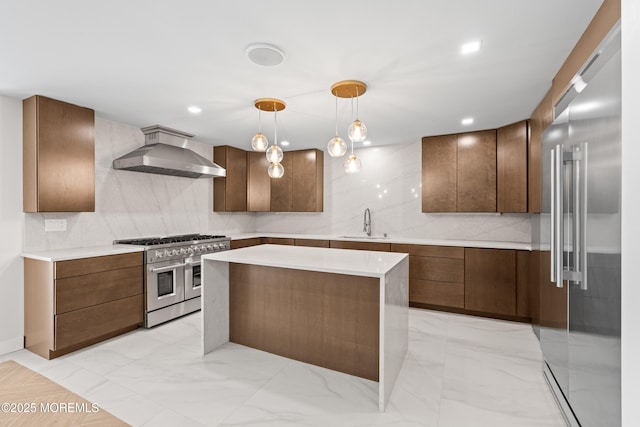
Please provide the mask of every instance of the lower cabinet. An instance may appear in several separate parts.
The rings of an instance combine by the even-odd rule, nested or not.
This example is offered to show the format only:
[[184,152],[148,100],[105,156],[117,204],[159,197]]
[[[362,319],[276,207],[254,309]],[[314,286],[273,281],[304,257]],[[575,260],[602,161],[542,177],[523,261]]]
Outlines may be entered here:
[[475,311],[512,316],[516,316],[516,250],[465,248],[465,309]]
[[254,237],[256,238],[238,239],[232,239],[230,243],[230,249],[237,249],[247,247],[254,246],[262,244],[262,238],[260,237]]
[[415,303],[457,308],[464,308],[464,261],[464,247],[448,247],[400,244],[391,244],[391,252],[409,253],[409,303]]
[[25,348],[48,359],[57,357],[136,328],[142,324],[144,308],[143,287],[143,254],[140,252],[53,262],[25,258],[24,263],[25,289]]
[[390,252],[390,243],[378,242],[347,241],[330,240],[330,248],[362,250],[375,251],[379,251]]

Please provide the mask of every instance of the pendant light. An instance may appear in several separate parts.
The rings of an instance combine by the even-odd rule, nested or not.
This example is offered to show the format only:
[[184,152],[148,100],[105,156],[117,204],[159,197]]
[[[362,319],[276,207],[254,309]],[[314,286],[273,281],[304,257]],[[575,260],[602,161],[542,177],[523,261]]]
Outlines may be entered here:
[[363,122],[359,121],[359,107],[358,98],[360,95],[358,92],[358,86],[355,87],[356,93],[356,120],[351,123],[348,129],[348,133],[349,139],[353,142],[362,142],[366,139],[367,133],[367,129]]
[[253,150],[259,152],[264,152],[267,148],[269,144],[267,137],[261,132],[261,113],[262,109],[258,108],[259,114],[259,129],[257,134],[252,138],[251,145]]
[[262,98],[255,101],[255,107],[263,111],[274,111],[274,144],[266,149],[266,157],[270,164],[268,168],[268,173],[271,178],[281,178],[284,174],[284,168],[281,163],[283,156],[282,150],[277,143],[277,111],[283,110],[287,105],[281,100],[273,98]]
[[341,157],[346,153],[347,149],[347,145],[343,139],[338,135],[338,111],[337,102],[338,98],[336,95],[335,100],[335,125],[336,129],[335,136],[329,142],[327,147],[329,155],[332,157]]
[[[351,152],[343,164],[345,172],[350,173],[356,173],[360,171],[361,167],[361,162],[354,152],[354,142],[363,142],[366,138],[366,127],[358,118],[358,113],[356,110],[356,119],[349,127],[348,132],[351,143]],[[352,80],[346,80],[335,83],[331,88],[331,92],[336,98],[336,124],[337,122],[337,97],[346,98],[351,98],[353,109],[353,99],[355,98],[357,103],[357,98],[365,93],[367,88],[366,84],[360,81]],[[343,151],[337,150],[340,154],[333,157],[339,157],[345,154],[346,148]],[[329,153],[333,156],[331,153],[333,139],[329,144]],[[337,130],[336,135],[337,138]]]

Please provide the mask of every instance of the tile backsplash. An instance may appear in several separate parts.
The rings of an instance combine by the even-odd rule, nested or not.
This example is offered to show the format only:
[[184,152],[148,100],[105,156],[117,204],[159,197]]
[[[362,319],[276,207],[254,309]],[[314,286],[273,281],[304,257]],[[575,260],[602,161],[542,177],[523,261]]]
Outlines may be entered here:
[[392,237],[408,237],[434,239],[479,240],[504,241],[531,243],[531,219],[529,214],[468,213],[426,214],[421,212],[421,142],[409,144],[356,149],[356,155],[363,161],[360,173],[351,175],[344,172],[343,165],[344,158],[333,159],[325,153],[324,213],[303,213],[287,214],[257,213],[256,232],[285,232],[342,235],[362,235],[364,209],[369,208],[372,214],[372,233],[378,235],[385,233]]
[[[395,145],[359,149],[355,151],[362,161],[361,173],[352,175],[345,173],[342,165],[344,158],[334,159],[325,154],[324,213],[213,213],[213,179],[194,179],[118,170],[112,169],[112,160],[144,144],[144,136],[138,128],[96,117],[96,211],[92,213],[55,213],[25,214],[25,250],[30,251],[109,244],[116,239],[188,233],[283,232],[340,235],[362,235],[364,208],[370,208],[372,215],[372,233],[378,235],[385,233],[392,237],[523,242],[531,243],[531,219],[529,214],[425,214],[421,212],[421,144]],[[45,231],[46,219],[67,219],[66,231]],[[208,158],[212,158],[212,146],[191,140],[188,147]]]
[[[110,244],[116,239],[187,233],[216,233],[227,234],[255,230],[255,215],[247,213],[213,213],[213,179],[195,179],[117,170],[112,169],[112,160],[144,144],[144,135],[138,128],[115,122],[96,118],[95,137],[96,172],[95,176],[96,194],[95,213],[55,213],[25,214],[25,249],[30,251]],[[45,232],[45,219],[67,219],[67,230]],[[212,159],[212,149],[210,145],[191,141],[188,147],[206,158]]]

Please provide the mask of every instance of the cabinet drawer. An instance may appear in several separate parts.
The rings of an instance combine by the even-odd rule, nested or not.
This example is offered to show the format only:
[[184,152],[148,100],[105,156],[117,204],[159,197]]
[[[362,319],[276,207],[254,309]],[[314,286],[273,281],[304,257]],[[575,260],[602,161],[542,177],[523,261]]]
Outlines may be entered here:
[[383,251],[390,252],[390,243],[374,242],[345,241],[336,241],[332,240],[330,243],[330,248],[347,249],[360,250],[379,251]]
[[129,253],[96,257],[78,259],[63,261],[59,261],[55,263],[55,275],[56,279],[90,274],[99,272],[136,266],[142,266],[143,262],[143,252],[137,252],[135,253]]
[[70,346],[78,344],[143,322],[143,294],[138,295],[102,304],[89,307],[55,316],[55,350],[60,350]]
[[443,306],[460,308],[464,308],[464,284],[458,283],[441,282],[415,279],[410,279],[409,284],[409,301],[413,302]]
[[269,244],[288,245],[294,245],[294,239],[290,238],[279,238],[263,237],[261,240],[263,244]]
[[143,293],[143,266],[136,266],[97,273],[55,280],[55,314],[60,314],[71,311]]
[[445,282],[458,283],[464,283],[464,260],[460,259],[426,257],[410,256],[409,265],[409,277],[416,279]]
[[255,238],[243,239],[232,240],[230,244],[231,249],[236,249],[258,245],[262,243],[260,236]]
[[305,239],[304,239],[295,239],[295,245],[298,246],[319,247],[328,248],[330,247],[330,241],[328,240]]
[[434,257],[449,258],[464,259],[464,247],[437,246],[425,245],[399,244],[391,243],[391,251],[394,252],[408,253],[411,255],[426,257]]

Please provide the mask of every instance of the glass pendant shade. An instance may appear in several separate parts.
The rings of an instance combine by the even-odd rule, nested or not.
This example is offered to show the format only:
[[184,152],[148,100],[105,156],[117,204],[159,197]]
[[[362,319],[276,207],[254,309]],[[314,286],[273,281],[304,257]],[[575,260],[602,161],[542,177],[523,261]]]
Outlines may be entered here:
[[330,140],[327,147],[329,155],[332,157],[341,157],[346,153],[347,149],[347,144],[343,139],[336,135],[335,137]]
[[367,135],[367,129],[365,125],[358,118],[353,122],[352,122],[348,129],[348,136],[352,142],[361,142],[365,140]]
[[271,163],[268,167],[268,173],[269,177],[274,178],[281,178],[284,174],[284,168],[281,163],[277,162],[279,163]]
[[271,145],[266,151],[266,156],[267,160],[271,163],[279,163],[282,161],[283,157],[283,152],[282,150],[279,146],[275,145]]
[[252,148],[254,151],[263,152],[266,150],[269,144],[267,137],[263,134],[263,133],[259,132],[252,138],[251,144]]
[[346,173],[357,173],[359,172],[361,167],[361,163],[360,159],[357,158],[354,153],[351,153],[348,158],[344,161],[343,166]]

